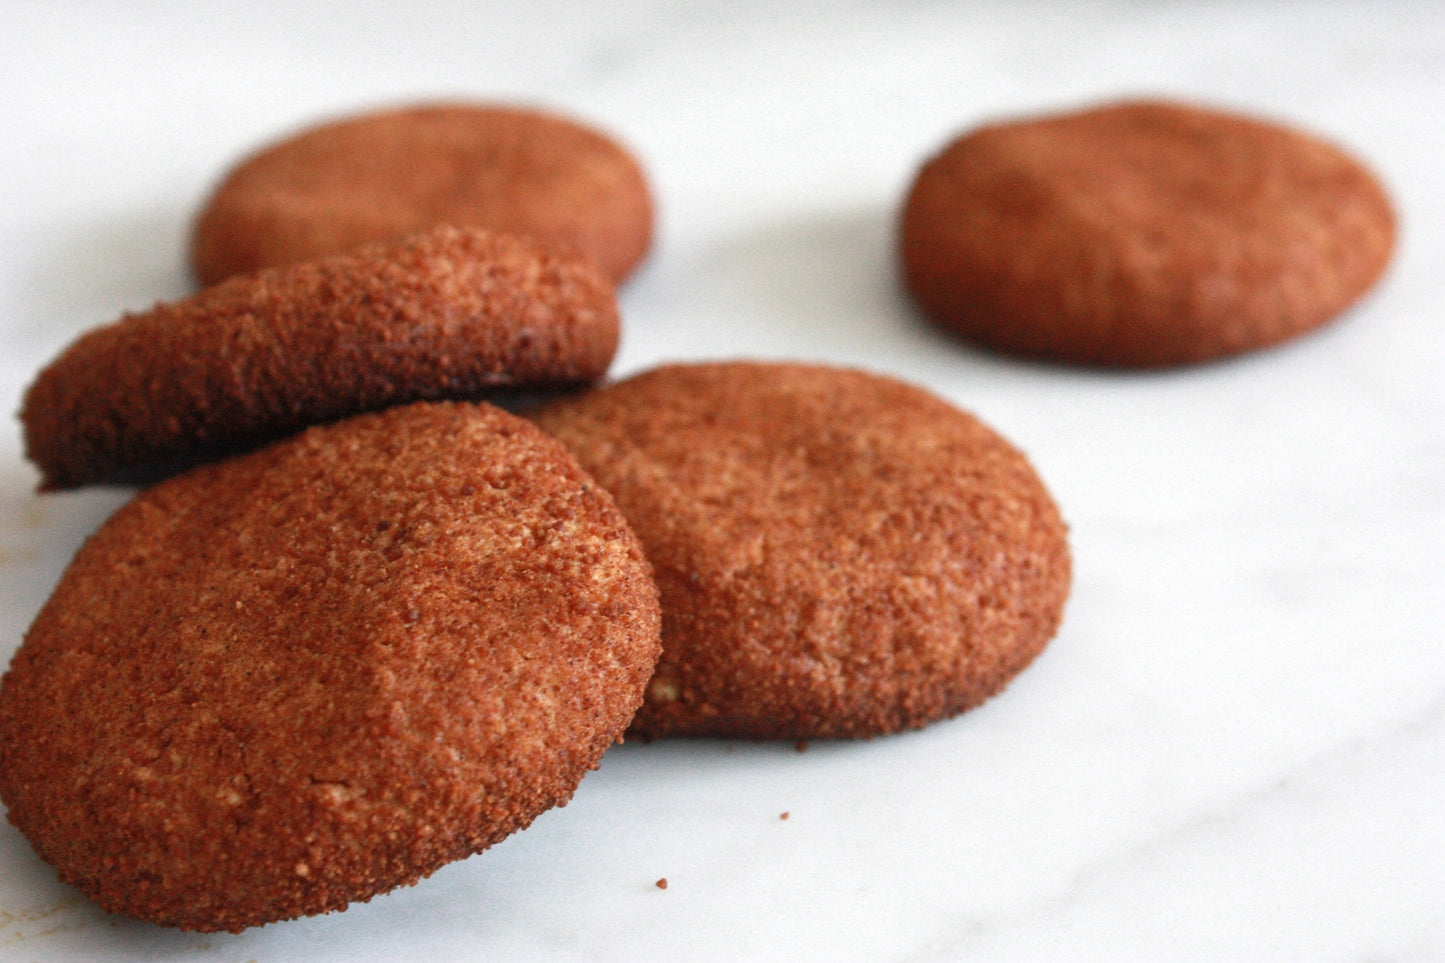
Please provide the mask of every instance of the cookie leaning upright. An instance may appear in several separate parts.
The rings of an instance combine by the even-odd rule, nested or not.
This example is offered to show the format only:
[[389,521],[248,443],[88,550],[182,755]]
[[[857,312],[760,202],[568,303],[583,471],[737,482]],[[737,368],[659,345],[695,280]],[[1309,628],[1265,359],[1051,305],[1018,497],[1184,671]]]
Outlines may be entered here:
[[917,172],[901,214],[899,249],[905,284],[930,319],[976,343],[1009,353],[1101,366],[1156,367],[1201,362],[1270,346],[1320,326],[1354,303],[1379,279],[1396,241],[1394,212],[1382,185],[1364,165],[1333,144],[1276,123],[1183,104],[1132,100],[1065,114],[985,125],[951,142]]
[[231,279],[178,302],[163,304],[84,334],[39,374],[26,393],[21,413],[28,457],[43,471],[42,488],[61,489],[247,447],[313,424],[412,400],[475,397],[497,389],[530,389],[585,384],[603,375],[616,352],[621,325],[611,281],[586,259],[554,252],[534,242],[478,229],[441,227],[405,240]]
[[862,737],[914,728],[968,709],[999,691],[1041,651],[1060,623],[1071,574],[1065,527],[1048,492],[1024,456],[978,420],[919,388],[865,372],[801,364],[735,362],[667,366],[549,405],[528,415],[566,444],[615,499],[644,546],[662,594],[663,654],[631,731],[641,736],[730,735],[770,738]]
[[430,874],[443,864],[485,849],[568,797],[630,721],[658,655],[658,603],[648,564],[618,508],[561,447],[527,422],[487,405],[422,402],[311,429],[257,452],[199,467],[146,490],[121,509],[81,549],[29,630],[0,686],[0,792],[13,822],[63,878],[110,911],[184,929],[229,930],[338,909]]
[[193,271],[204,284],[270,266],[314,259],[370,242],[388,241],[442,224],[483,227],[528,237],[590,257],[618,283],[634,270],[651,245],[654,216],[650,190],[638,160],[616,140],[582,123],[538,110],[499,105],[442,103],[366,112],[310,127],[256,152],[230,171],[206,202],[194,226],[190,254]]

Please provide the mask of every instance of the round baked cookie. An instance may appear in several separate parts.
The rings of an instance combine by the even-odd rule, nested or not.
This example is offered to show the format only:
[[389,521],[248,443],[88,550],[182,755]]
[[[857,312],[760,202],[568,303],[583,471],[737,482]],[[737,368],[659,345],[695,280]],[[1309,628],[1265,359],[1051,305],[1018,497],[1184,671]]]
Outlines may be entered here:
[[643,258],[653,238],[653,203],[642,168],[630,152],[608,136],[572,120],[533,109],[444,102],[370,112],[316,125],[264,148],[231,170],[203,206],[194,226],[190,254],[194,274],[205,284],[265,267],[318,258],[371,242],[392,240],[442,224],[477,226],[532,237],[553,246],[586,254],[617,282],[628,276]]
[[257,444],[314,423],[413,400],[470,397],[501,390],[584,384],[604,374],[618,346],[620,321],[612,283],[584,258],[559,255],[534,242],[481,230],[444,227],[398,242],[233,279],[181,301],[154,307],[83,335],[40,373],[25,395],[21,413],[28,455],[42,470],[42,489],[66,488]]
[[569,799],[579,781],[623,732],[640,700],[659,649],[658,595],[638,543],[612,501],[558,444],[521,419],[484,404],[418,403],[312,429],[263,450],[194,469],[145,491],[121,509],[82,548],[28,632],[0,686],[0,790],[10,819],[65,880],[110,911],[189,930],[230,930],[334,910],[426,876],[447,862],[479,852]]
[[918,171],[902,209],[899,246],[905,284],[930,319],[976,343],[1008,353],[1098,366],[1157,367],[1202,362],[1270,346],[1315,328],[1344,311],[1378,280],[1393,252],[1396,222],[1390,201],[1374,174],[1336,146],[1273,122],[1177,103],[1132,100],[1064,114],[983,126],[952,142]]
[[663,655],[630,731],[638,736],[717,735],[774,738],[864,737],[910,729],[969,709],[998,691],[1039,653],[1058,626],[1071,577],[1065,527],[1045,487],[1023,455],[976,419],[917,387],[860,371],[794,363],[727,362],[665,366],[592,392],[555,402],[529,415],[568,446],[612,495],[640,538],[654,570],[663,603]]

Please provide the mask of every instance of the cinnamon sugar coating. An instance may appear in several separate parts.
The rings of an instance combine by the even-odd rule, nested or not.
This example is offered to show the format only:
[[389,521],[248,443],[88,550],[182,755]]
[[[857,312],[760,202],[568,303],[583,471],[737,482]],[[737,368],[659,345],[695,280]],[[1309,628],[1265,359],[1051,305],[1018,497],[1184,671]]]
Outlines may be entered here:
[[553,247],[586,255],[619,283],[638,266],[651,244],[654,216],[650,191],[640,164],[627,149],[608,136],[576,121],[533,109],[484,104],[440,103],[373,111],[316,125],[259,150],[232,169],[205,204],[194,227],[190,256],[195,275],[206,285],[239,273],[331,255],[367,243],[393,240],[443,224],[480,227],[532,237]]
[[1184,104],[1133,100],[1070,113],[983,126],[953,141],[921,168],[911,186],[901,216],[899,250],[905,283],[927,317],[969,340],[1008,353],[1100,366],[1157,367],[1197,363],[1267,347],[1314,329],[1341,313],[1376,283],[1390,259],[1395,241],[1395,214],[1381,183],[1362,163],[1330,143],[1279,124]]
[[21,408],[28,456],[41,468],[43,489],[68,488],[159,465],[250,447],[318,422],[415,400],[476,397],[500,389],[588,383],[604,374],[619,344],[619,316],[611,282],[586,260],[556,254],[530,241],[476,229],[439,228],[403,241],[233,279],[183,300],[131,315],[82,335],[36,377]]
[[736,362],[664,366],[599,390],[559,401],[529,415],[565,443],[613,496],[643,543],[662,593],[663,655],[631,730],[639,736],[728,735],[767,738],[863,737],[913,728],[973,707],[998,691],[1039,653],[1060,623],[1071,574],[1065,527],[1051,497],[1023,455],[976,419],[916,387],[864,372],[801,364]]
[[419,403],[312,429],[268,448],[196,469],[150,488],[122,508],[82,548],[32,625],[0,685],[0,792],[12,821],[63,878],[108,910],[183,929],[231,930],[334,909],[416,881],[448,862],[481,851],[566,800],[632,718],[658,654],[658,595],[637,542],[611,500],[557,444],[520,419],[483,404]]

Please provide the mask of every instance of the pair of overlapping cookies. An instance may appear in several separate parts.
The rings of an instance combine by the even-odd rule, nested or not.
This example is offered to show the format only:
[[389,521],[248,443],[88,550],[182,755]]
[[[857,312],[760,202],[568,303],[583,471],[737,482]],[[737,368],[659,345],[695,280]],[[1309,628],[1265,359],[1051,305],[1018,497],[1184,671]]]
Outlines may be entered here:
[[[1026,457],[975,418],[921,389],[877,374],[810,364],[742,361],[669,365],[599,388],[619,341],[616,290],[649,248],[653,211],[641,168],[618,144],[573,122],[526,110],[446,104],[370,115],[315,128],[259,153],[229,174],[198,220],[191,257],[203,291],[85,334],[39,375],[23,402],[27,445],[48,489],[167,473],[117,512],[81,549],[25,638],[0,686],[0,789],[11,820],[64,878],[110,910],[185,929],[228,930],[345,907],[484,849],[567,799],[623,733],[801,739],[872,736],[921,726],[980,704],[1029,663],[1058,628],[1071,574],[1064,523]],[[930,317],[1001,350],[1100,364],[1161,365],[1196,361],[1270,344],[1324,321],[1366,290],[1387,260],[1394,222],[1374,179],[1336,149],[1279,127],[1179,105],[1139,103],[984,129],[958,141],[922,169],[904,207],[900,245],[906,282]],[[480,399],[548,392],[560,395],[517,416]]]

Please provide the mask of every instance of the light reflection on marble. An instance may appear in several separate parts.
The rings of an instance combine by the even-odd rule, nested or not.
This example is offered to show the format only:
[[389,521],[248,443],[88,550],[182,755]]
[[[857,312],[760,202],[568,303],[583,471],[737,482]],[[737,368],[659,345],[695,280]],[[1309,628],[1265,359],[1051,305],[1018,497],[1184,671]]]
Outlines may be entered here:
[[[0,959],[349,960],[1445,960],[1445,336],[1445,164],[1436,131],[1445,101],[1445,8],[1439,3],[948,3],[940,2],[512,4],[285,4],[269,1],[208,7],[162,2],[111,14],[59,5],[9,6],[0,40],[0,165],[9,186],[0,215],[0,394],[13,411],[33,372],[81,329],[188,290],[180,255],[192,210],[226,164],[262,140],[327,113],[418,97],[465,93],[552,105],[613,130],[639,152],[654,178],[662,216],[656,254],[622,294],[627,328],[617,374],[676,358],[771,355],[857,364],[915,380],[973,410],[1029,452],[1070,520],[1078,575],[1063,631],[1036,664],[988,706],[921,732],[859,744],[656,743],[614,749],[569,804],[488,853],[344,913],[225,936],[188,935],[106,917],[57,881],[12,828],[0,828]],[[1126,375],[1056,369],[979,355],[921,324],[897,288],[891,249],[894,212],[914,167],[952,133],[985,118],[1135,92],[1183,95],[1287,119],[1341,140],[1377,165],[1402,209],[1402,246],[1386,283],[1340,323],[1275,351],[1190,371]],[[72,552],[126,494],[109,490],[37,498],[13,422],[0,433],[0,658],[8,658]]]

